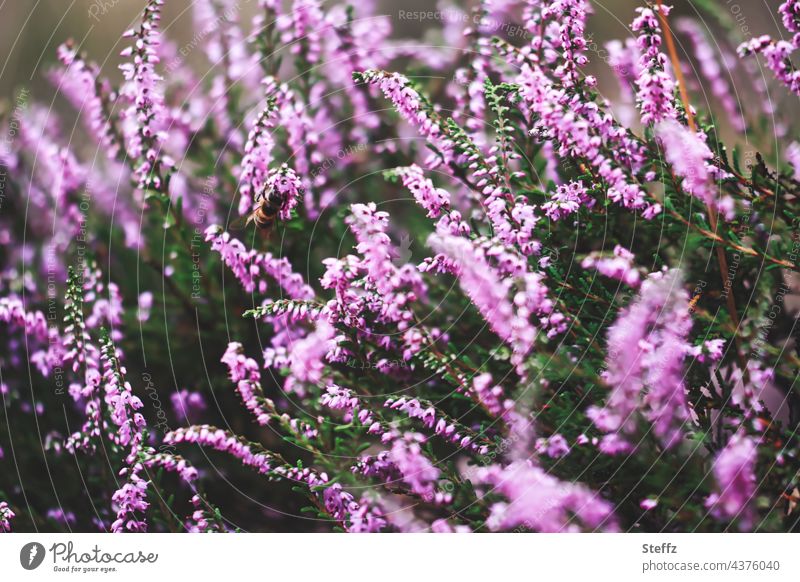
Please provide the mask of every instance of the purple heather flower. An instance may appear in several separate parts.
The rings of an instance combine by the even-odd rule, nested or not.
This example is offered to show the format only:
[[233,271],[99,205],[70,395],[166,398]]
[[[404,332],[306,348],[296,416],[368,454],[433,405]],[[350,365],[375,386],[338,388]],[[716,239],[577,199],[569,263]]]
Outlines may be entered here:
[[321,403],[333,409],[349,410],[351,411],[357,408],[359,402],[358,398],[352,396],[352,391],[348,389],[342,388],[334,384],[330,384],[326,389],[326,393],[321,396]]
[[596,531],[618,531],[612,505],[581,484],[560,481],[529,461],[517,461],[505,467],[493,465],[479,469],[477,477],[478,482],[492,487],[491,492],[505,496],[507,501],[493,503],[487,525],[493,531],[503,530],[507,531],[521,526],[539,532],[574,532],[583,530]]
[[[621,97],[624,102],[624,117],[620,115],[620,119],[627,127],[633,123],[632,108],[628,105],[633,103],[635,96],[635,85],[640,73],[639,67],[640,53],[635,39],[627,37],[624,41],[612,40],[606,43],[605,47],[608,53],[608,64],[616,75],[620,87]],[[618,105],[617,110],[621,109]]]
[[[651,218],[660,212],[660,206],[647,202],[644,190],[629,175],[639,170],[645,158],[641,145],[629,136],[627,130],[618,125],[610,114],[593,102],[585,103],[575,99],[563,89],[559,89],[540,67],[524,64],[517,80],[521,87],[521,94],[527,106],[538,116],[531,133],[545,140],[553,139],[559,156],[585,158],[608,184],[608,197],[627,208],[643,210],[645,218]],[[606,149],[614,150],[613,165]]]
[[791,42],[780,40],[773,40],[770,36],[765,35],[751,39],[738,47],[739,56],[749,56],[753,54],[761,54],[765,57],[767,66],[772,70],[776,77],[780,81],[796,94],[800,96],[800,72],[794,65],[791,59],[795,52],[800,46],[800,19],[798,15],[800,11],[800,2],[796,0],[786,0],[779,8],[783,23],[787,30],[793,34]]
[[45,315],[40,311],[27,311],[21,299],[13,295],[0,298],[0,321],[17,327],[27,335],[38,339],[45,342],[49,336],[47,321]]
[[750,530],[756,517],[753,505],[756,494],[756,483],[755,466],[757,458],[757,447],[753,438],[736,433],[730,440],[727,445],[714,460],[713,471],[717,484],[717,491],[708,497],[706,504],[717,519],[726,520],[737,519],[742,531]]
[[[89,233],[82,229],[82,213],[76,200],[83,190],[91,174],[87,167],[80,163],[71,148],[63,146],[57,120],[48,110],[36,105],[20,113],[16,122],[19,126],[19,138],[15,147],[11,150],[24,158],[31,156],[35,161],[28,174],[24,166],[16,169],[21,186],[25,190],[29,210],[26,217],[28,236],[41,237],[41,244],[58,258],[67,252],[71,243],[79,236],[90,238]],[[61,279],[65,278],[65,268],[57,262],[43,265],[43,272]]]
[[785,41],[775,41],[766,35],[751,40],[741,45],[738,50],[740,56],[748,56],[752,54],[761,54],[765,57],[767,66],[772,70],[778,80],[787,86],[794,93],[800,95],[800,73],[792,63],[791,58],[796,49],[794,45]]
[[179,419],[186,419],[190,422],[196,422],[207,408],[205,400],[200,392],[194,392],[184,389],[171,394],[171,401],[175,417]]
[[425,177],[423,170],[415,164],[405,168],[398,168],[394,171],[401,179],[404,185],[412,193],[419,205],[425,209],[429,218],[438,218],[442,212],[448,210],[450,206],[450,194],[442,188],[437,188],[430,179]]
[[561,434],[555,434],[547,438],[538,439],[535,446],[537,452],[541,454],[545,454],[550,457],[556,459],[560,458],[566,455],[570,452],[570,448],[566,439]]
[[439,119],[431,116],[430,107],[421,95],[412,87],[408,78],[398,73],[390,73],[383,71],[367,70],[362,75],[363,80],[368,84],[377,86],[393,104],[402,117],[414,127],[436,147],[443,158],[431,155],[427,163],[431,169],[437,167],[442,161],[447,165],[455,156],[453,140],[444,132]]
[[[239,82],[249,91],[256,90],[259,80],[258,52],[249,52],[248,42],[239,18],[243,6],[235,0],[196,0],[192,5],[195,25],[197,32],[192,42],[197,42],[202,38],[201,44],[215,72],[221,70],[212,79],[212,85],[220,84],[224,87],[233,83]],[[173,61],[172,69],[180,65],[185,49]]]
[[379,509],[371,504],[365,495],[360,502],[356,502],[352,495],[343,489],[340,483],[334,483],[322,491],[322,498],[325,509],[332,517],[343,524],[347,531],[354,533],[362,533],[377,532],[384,528],[387,523]]
[[[243,465],[252,467],[262,474],[270,474],[312,487],[317,487],[328,483],[328,478],[325,473],[318,473],[308,468],[289,467],[285,465],[278,465],[279,461],[266,451],[255,452],[252,445],[230,433],[207,425],[200,425],[170,432],[165,437],[165,444],[195,443],[228,453],[240,460]],[[356,502],[350,494],[342,489],[340,484],[336,483],[323,489],[319,495],[326,510],[335,519],[353,531],[376,531],[382,528],[381,516],[377,509],[364,508]]]
[[[256,361],[246,356],[241,343],[231,342],[222,357],[222,363],[226,365],[231,379],[235,384],[245,406],[253,415],[258,423],[264,426],[276,420],[294,434],[303,436],[307,438],[313,438],[317,436],[317,429],[286,414],[282,415],[278,414],[275,403],[264,395],[264,391],[261,385],[261,372]],[[284,388],[288,390],[289,380]],[[297,370],[293,370],[297,375]]]
[[[488,241],[471,241],[463,238],[445,234],[434,234],[429,237],[429,245],[441,255],[438,261],[442,268],[457,275],[462,289],[478,310],[493,332],[510,344],[514,352],[512,361],[517,367],[519,373],[524,373],[522,363],[532,349],[538,334],[538,329],[531,320],[538,316],[540,326],[548,329],[549,337],[566,330],[566,318],[553,310],[553,305],[541,274],[529,272],[526,261],[517,253]],[[493,269],[490,260],[498,267]]]
[[305,337],[295,341],[290,345],[288,357],[289,358],[291,374],[283,388],[290,392],[295,392],[301,395],[306,394],[302,384],[308,384],[316,386],[324,382],[326,359],[335,349],[337,342],[334,328],[324,320],[319,320],[316,324],[314,331]]
[[149,0],[143,11],[142,21],[139,27],[126,32],[123,36],[134,39],[131,46],[122,51],[121,56],[130,57],[132,61],[119,65],[126,81],[119,92],[130,104],[124,113],[124,129],[127,152],[137,165],[135,171],[140,189],[152,188],[158,190],[164,189],[162,172],[174,164],[162,151],[166,137],[169,115],[164,102],[162,78],[156,71],[156,66],[160,61],[158,51],[160,43],[160,34],[158,27],[163,0]]
[[676,23],[675,28],[688,36],[694,48],[694,54],[702,74],[708,84],[713,95],[719,103],[733,127],[739,131],[745,131],[745,121],[735,99],[734,94],[726,77],[730,78],[730,71],[723,69],[712,45],[702,28],[695,20],[688,18],[681,18]]
[[656,508],[658,504],[658,500],[656,499],[645,498],[640,501],[639,505],[642,510],[649,511]]
[[198,471],[193,467],[183,458],[174,455],[161,453],[146,457],[143,462],[147,467],[154,468],[161,468],[176,473],[187,483],[193,483],[198,477]]
[[8,533],[12,531],[11,522],[15,517],[15,514],[5,500],[0,503],[0,533]]
[[246,408],[253,414],[260,425],[265,425],[269,424],[275,412],[274,404],[271,400],[264,398],[260,383],[261,378],[259,366],[256,361],[246,356],[242,345],[237,342],[231,342],[221,360],[228,367],[230,379],[235,383]]
[[389,457],[390,452],[387,449],[374,455],[368,456],[363,456],[353,465],[351,469],[353,473],[371,477],[375,477],[387,482],[399,480],[399,475],[397,469]]
[[269,473],[275,466],[272,456],[266,452],[254,452],[251,446],[234,435],[223,430],[207,425],[198,425],[182,429],[178,429],[167,434],[164,439],[164,444],[195,443],[203,446],[207,446],[219,451],[228,453],[239,460],[243,465],[251,467],[264,474]]
[[[322,0],[256,0],[252,27],[243,26],[240,0],[195,0],[195,38],[183,48],[160,34],[162,0],[143,0],[144,13],[123,52],[122,83],[116,88],[70,42],[57,49],[61,66],[49,76],[89,129],[90,144],[103,149],[99,165],[84,159],[47,107],[24,104],[26,90],[2,125],[8,139],[0,142],[0,190],[9,185],[9,212],[0,212],[0,318],[3,376],[0,398],[11,412],[43,423],[55,414],[44,393],[25,399],[26,368],[35,367],[61,393],[78,425],[71,436],[45,429],[44,452],[64,461],[64,452],[95,458],[102,446],[119,481],[94,519],[44,507],[50,526],[90,523],[120,533],[164,529],[161,503],[176,480],[192,496],[187,531],[228,531],[228,525],[199,491],[199,471],[168,449],[210,447],[227,456],[226,467],[249,466],[259,482],[284,481],[323,517],[347,532],[586,531],[617,531],[645,512],[649,524],[666,517],[655,494],[628,498],[623,525],[605,495],[621,493],[614,476],[602,492],[588,488],[608,476],[589,469],[584,484],[569,475],[592,446],[607,455],[631,453],[641,438],[654,442],[636,453],[680,457],[698,414],[688,404],[714,388],[688,384],[686,372],[721,365],[727,345],[701,317],[692,332],[693,303],[675,269],[645,276],[632,253],[617,243],[628,226],[644,227],[644,241],[656,240],[659,224],[639,224],[636,216],[616,216],[619,206],[648,220],[660,213],[659,171],[728,220],[734,218],[733,190],[752,198],[751,176],[729,176],[716,156],[713,128],[695,133],[685,129],[659,24],[670,10],[646,1],[633,24],[635,38],[609,45],[607,62],[618,76],[623,96],[612,103],[603,98],[584,65],[596,51],[587,35],[588,0],[481,0],[473,14],[446,1],[448,51],[395,39],[390,18],[375,14],[375,0],[324,7]],[[123,303],[123,286],[86,261],[95,256],[123,274],[136,253],[110,252],[122,235],[167,282],[165,305],[191,306],[180,296],[199,280],[206,296],[198,314],[211,336],[223,330],[214,296],[230,290],[196,276],[207,254],[233,272],[234,295],[252,294],[259,329],[228,340],[220,360],[244,406],[246,417],[231,419],[239,434],[207,425],[187,426],[161,436],[146,427],[143,397],[127,378],[122,347],[126,325],[152,328],[155,299],[149,290]],[[748,362],[747,373],[726,362],[728,400],[711,412],[719,433],[739,431],[713,461],[716,488],[707,499],[709,520],[749,530],[757,523],[757,460],[763,432],[780,430],[763,412],[780,368],[766,352]],[[564,379],[551,368],[601,368],[606,398],[588,409],[591,437],[543,417],[544,434],[533,432],[538,414],[550,415]],[[354,177],[374,175],[383,156],[394,166],[384,176],[400,183],[429,220],[431,257],[412,263],[406,242],[427,231],[415,223],[391,224],[382,195]],[[782,0],[780,13],[789,38],[756,37],[740,48],[741,54],[759,54],[782,82],[800,95],[796,53],[800,45],[800,0]],[[247,243],[216,227],[231,201],[244,217],[267,197],[277,202],[286,240]],[[675,27],[689,37],[702,76],[738,128],[744,127],[725,78],[727,52],[716,53],[697,25],[683,21]],[[596,271],[635,292],[625,309],[613,305],[604,354],[594,348],[601,317],[577,312]],[[556,256],[570,230],[597,234],[601,222],[613,225],[612,252],[590,252],[576,271]],[[316,283],[299,274],[288,257],[304,257],[303,235],[318,219],[333,230],[322,238],[354,238],[354,250],[307,254]],[[784,192],[800,174],[800,144],[773,147],[787,158],[764,177],[762,188]],[[169,396],[176,415],[193,424],[208,406],[175,372],[180,386]],[[677,237],[675,195],[669,187],[662,234]],[[0,500],[0,532],[20,527],[9,502]],[[197,75],[186,56],[200,47],[212,69]],[[776,114],[766,87],[752,91],[764,112]],[[743,201],[759,240],[765,237],[754,203]],[[452,112],[428,99],[422,89],[448,94]],[[381,115],[375,99],[389,98],[398,115]],[[67,263],[84,262],[62,293]],[[741,339],[755,352],[768,331]],[[792,455],[779,451],[773,460],[786,470]],[[175,473],[163,483],[148,480],[160,471]],[[743,71],[757,74],[757,59],[747,59]],[[777,121],[776,134],[785,136],[792,124]],[[477,503],[486,515],[459,511]],[[453,280],[461,288],[454,300],[447,287]],[[483,328],[475,342],[459,336]],[[291,418],[287,407],[303,408],[302,417]],[[428,82],[421,66],[444,82]],[[564,476],[551,475],[531,454]],[[510,396],[534,395],[517,406]],[[521,20],[529,35],[510,28]],[[385,72],[397,65],[409,75]],[[433,149],[424,163],[415,155]]]
[[57,72],[54,79],[58,84],[59,89],[66,97],[75,109],[83,115],[87,123],[90,133],[105,150],[109,158],[113,158],[117,155],[119,144],[114,136],[104,100],[111,91],[109,83],[99,77],[100,71],[96,64],[87,62],[78,54],[77,50],[70,42],[59,47],[57,52],[59,60],[63,63],[66,69]]
[[491,58],[492,54],[489,44],[488,39],[481,37],[476,40],[476,50],[473,54],[470,66],[456,70],[453,82],[449,90],[455,101],[453,113],[453,119],[463,124],[475,141],[483,146],[487,140],[485,133],[487,128],[485,91],[484,82],[488,78],[491,67]]
[[357,507],[354,499],[351,494],[343,490],[340,483],[335,483],[323,490],[323,500],[326,511],[333,517],[340,521],[346,520],[348,515]]
[[190,516],[184,522],[187,532],[194,533],[223,532],[229,531],[225,525],[220,523],[216,515],[212,513],[213,509],[209,505],[200,495],[196,494],[192,496],[191,501],[194,510]]
[[[385,401],[384,407],[405,413],[409,418],[419,419],[426,428],[433,429],[434,433],[448,441],[461,447],[479,451],[483,450],[486,446],[475,441],[474,436],[467,434],[465,430],[439,413],[433,405],[427,402],[423,405],[418,399],[414,398],[401,397],[397,399],[390,398]],[[393,433],[389,431],[384,433],[384,437],[391,438]]]
[[792,41],[796,47],[800,47],[800,23],[800,1],[796,0],[786,0],[779,8],[783,24],[786,29],[794,34]]
[[421,435],[414,433],[406,433],[403,438],[395,440],[389,453],[388,458],[399,473],[401,479],[410,489],[414,493],[429,501],[439,503],[448,501],[448,494],[441,491],[437,491],[436,486],[440,476],[440,472],[422,452],[421,443],[425,443],[425,438]]
[[731,375],[731,381],[733,385],[731,400],[733,404],[740,407],[744,412],[746,419],[751,419],[757,427],[761,421],[756,416],[764,410],[763,393],[774,381],[775,373],[774,363],[771,365],[756,358],[750,358],[747,363],[747,374],[750,380],[745,383],[741,369],[735,367]]
[[639,271],[634,264],[634,256],[630,251],[619,245],[615,245],[613,257],[604,257],[595,253],[588,255],[581,263],[581,268],[588,269],[594,268],[601,274],[605,276],[619,281],[630,287],[635,289],[639,287],[641,280],[641,276]]
[[[361,257],[349,255],[343,259],[325,259],[326,272],[321,281],[322,287],[336,290],[336,298],[327,304],[332,323],[339,322],[356,327],[366,333],[363,319],[366,311],[376,314],[381,323],[395,323],[401,331],[408,329],[414,316],[409,305],[425,296],[426,287],[418,270],[411,264],[397,265],[399,256],[388,235],[388,213],[378,211],[375,203],[351,205],[351,214],[346,220],[357,241],[356,249]],[[392,338],[385,334],[380,341],[387,342]]]
[[689,356],[696,358],[700,363],[709,362],[718,362],[723,358],[726,340],[722,339],[714,339],[712,340],[708,340],[699,345],[689,347],[687,352]]
[[[592,8],[586,0],[554,0],[543,9],[542,14],[544,18],[551,19],[558,23],[559,30],[558,39],[554,45],[558,47],[561,59],[553,74],[560,79],[564,87],[569,87],[578,83],[580,79],[580,70],[588,61],[585,52],[587,43],[584,35],[588,11]],[[593,79],[587,77],[586,82],[593,83]]]
[[672,8],[663,4],[650,8],[637,8],[638,17],[632,22],[631,29],[639,34],[637,38],[637,45],[641,53],[639,64],[640,69],[637,81],[637,103],[641,111],[643,124],[648,125],[675,118],[676,114],[673,95],[674,83],[671,77],[666,71],[667,58],[661,51],[662,33],[657,12],[660,11],[666,17]]
[[661,140],[664,146],[664,156],[671,165],[675,174],[682,178],[682,188],[688,193],[694,196],[707,205],[714,207],[728,220],[733,219],[734,215],[733,201],[728,195],[718,196],[715,178],[715,170],[712,166],[713,160],[713,154],[702,136],[673,120],[668,120],[660,123],[656,126],[656,134]]
[[582,207],[591,208],[595,205],[595,200],[589,195],[586,187],[582,181],[570,181],[569,183],[558,186],[556,192],[552,194],[550,198],[542,207],[546,216],[552,220],[556,221],[575,213]]
[[[312,194],[314,190],[322,190],[326,182],[326,173],[313,166],[323,163],[325,159],[335,155],[335,151],[341,151],[337,133],[328,131],[324,136],[334,142],[327,153],[320,152],[320,147],[326,147],[326,142],[321,140],[320,127],[329,127],[335,123],[327,118],[326,109],[313,109],[303,96],[290,89],[284,84],[279,87],[278,96],[281,123],[286,132],[286,144],[291,153],[294,170],[302,183],[305,213],[312,219],[317,218],[319,210]],[[315,99],[315,96],[309,96],[308,100]],[[320,89],[324,86],[319,84]]]
[[[279,197],[282,203],[278,213],[281,220],[288,220],[301,197],[311,202],[305,195],[307,189],[302,180],[286,163],[277,168],[270,168],[273,158],[275,143],[273,135],[278,111],[284,124],[289,126],[289,141],[298,140],[294,148],[294,161],[301,175],[305,175],[309,169],[305,165],[305,156],[302,152],[310,142],[305,129],[298,135],[296,123],[303,122],[306,118],[303,112],[295,114],[286,111],[286,107],[291,107],[293,95],[285,86],[275,89],[270,79],[268,91],[268,102],[260,113],[249,134],[244,149],[244,156],[241,163],[239,214],[249,214],[266,196]],[[279,96],[273,97],[269,95],[277,92]]]
[[357,507],[352,507],[348,518],[347,531],[353,533],[372,533],[381,531],[387,526],[387,521],[380,508],[370,502],[370,499],[365,495],[359,501]]
[[606,381],[612,392],[603,408],[591,407],[587,414],[599,429],[608,433],[602,440],[600,449],[609,454],[631,451],[632,445],[627,438],[637,431],[637,412],[641,411],[652,424],[652,431],[666,449],[680,442],[689,414],[685,393],[683,361],[688,350],[687,337],[692,325],[688,307],[688,294],[681,288],[682,280],[677,270],[665,273],[655,273],[643,282],[638,299],[622,312],[609,331]]
[[476,376],[473,380],[473,388],[479,400],[489,413],[495,416],[500,416],[509,406],[510,401],[504,400],[504,392],[501,386],[494,384],[492,375],[487,372]]
[[145,419],[139,411],[143,406],[143,402],[133,392],[131,385],[125,378],[125,368],[119,365],[119,353],[111,342],[102,347],[104,400],[108,407],[112,421],[119,427],[117,432],[114,436],[114,440],[123,446],[128,447],[134,452],[143,440],[142,430],[145,425]]
[[260,253],[252,249],[248,251],[242,242],[234,238],[227,232],[222,231],[218,226],[212,225],[205,232],[206,241],[211,242],[211,248],[219,253],[222,260],[232,271],[247,292],[254,292],[265,293],[267,289],[267,282],[264,277],[269,276],[276,280],[288,297],[292,299],[312,299],[316,293],[309,286],[305,284],[301,276],[293,272],[291,265],[286,257],[276,258],[270,253]]
[[332,5],[327,10],[326,19],[334,29],[335,34],[326,34],[324,39],[328,55],[323,64],[325,77],[330,80],[332,85],[342,87],[346,93],[353,109],[353,118],[358,120],[359,127],[354,127],[351,133],[354,140],[361,142],[370,130],[376,129],[380,124],[380,115],[371,107],[368,92],[354,83],[352,77],[352,71],[380,68],[386,65],[390,57],[385,50],[391,31],[391,20],[389,16],[376,14],[374,5],[363,2],[353,7],[356,18],[352,18],[348,13],[348,8],[342,5]]
[[793,179],[796,181],[800,181],[800,143],[795,141],[788,146],[786,152],[786,158],[793,170]]
[[211,516],[206,512],[199,495],[193,495],[191,500],[194,510],[184,523],[187,532],[192,533],[203,533],[213,531]]
[[117,518],[111,525],[111,531],[115,533],[126,532],[143,532],[147,531],[147,525],[143,518],[145,512],[149,506],[147,499],[148,482],[141,478],[138,474],[143,468],[138,462],[130,471],[124,469],[123,474],[129,472],[129,479],[119,490],[115,492],[112,498],[115,505]]
[[310,66],[319,61],[321,50],[321,43],[322,35],[330,33],[329,26],[326,22],[318,0],[294,0],[288,13],[280,15],[277,22],[278,27],[282,32],[282,41],[286,46],[290,47],[293,54],[302,56]]
[[483,253],[468,240],[451,236],[432,235],[428,242],[434,250],[443,254],[454,264],[462,289],[485,319],[491,329],[504,340],[512,340],[512,320],[514,316],[514,310],[509,298],[512,281],[507,278],[501,278],[489,265]]
[[287,164],[283,164],[280,168],[270,171],[266,181],[266,189],[262,196],[268,196],[267,192],[275,193],[283,203],[278,213],[279,219],[285,221],[290,219],[292,210],[297,206],[299,199],[303,196],[304,188],[300,179],[297,175]]
[[470,527],[465,525],[453,525],[445,519],[437,519],[431,523],[430,531],[433,533],[472,533]]
[[74,513],[70,511],[65,511],[60,507],[58,508],[52,508],[47,511],[46,517],[55,521],[60,522],[67,526],[72,525],[76,523],[77,519]]
[[110,331],[110,336],[113,341],[119,341],[122,337],[120,329],[122,322],[122,317],[124,312],[123,301],[119,288],[116,283],[110,282],[102,288],[101,294],[93,300],[92,311],[86,316],[86,326],[90,329],[100,329],[106,326]]
[[149,320],[151,311],[153,304],[153,293],[149,291],[145,291],[139,295],[138,302],[137,319],[141,322],[145,322]]
[[239,189],[240,197],[238,209],[240,215],[250,214],[255,208],[255,196],[261,194],[266,185],[270,165],[273,159],[272,151],[275,145],[272,133],[275,124],[276,108],[274,102],[270,101],[260,113],[253,127],[250,131],[244,149],[244,156],[241,164],[240,185]]

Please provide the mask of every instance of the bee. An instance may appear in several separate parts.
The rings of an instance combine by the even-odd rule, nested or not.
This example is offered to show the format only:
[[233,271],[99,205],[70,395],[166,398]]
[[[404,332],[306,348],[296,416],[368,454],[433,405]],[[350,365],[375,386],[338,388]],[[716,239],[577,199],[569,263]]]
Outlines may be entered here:
[[702,296],[702,292],[698,292],[694,297],[692,297],[689,303],[688,308],[689,312],[692,313],[695,311],[697,303],[698,303]]
[[285,202],[284,196],[273,187],[261,192],[256,198],[257,206],[249,215],[240,217],[231,224],[231,231],[244,230],[251,223],[255,224],[257,230],[266,235],[271,233],[277,221],[279,213],[283,207]]

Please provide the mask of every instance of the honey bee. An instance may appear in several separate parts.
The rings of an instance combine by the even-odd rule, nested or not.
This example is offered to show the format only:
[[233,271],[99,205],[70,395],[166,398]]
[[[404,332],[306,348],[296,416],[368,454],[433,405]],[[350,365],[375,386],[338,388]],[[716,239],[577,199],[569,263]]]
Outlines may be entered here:
[[695,311],[697,303],[698,303],[702,296],[702,292],[698,292],[694,297],[692,297],[689,303],[688,308],[689,312],[692,313]]
[[276,224],[280,210],[283,208],[285,201],[283,195],[274,188],[271,188],[259,194],[256,198],[257,206],[249,215],[240,217],[231,224],[231,230],[237,231],[245,229],[251,223],[255,224],[257,230],[266,235],[270,233]]

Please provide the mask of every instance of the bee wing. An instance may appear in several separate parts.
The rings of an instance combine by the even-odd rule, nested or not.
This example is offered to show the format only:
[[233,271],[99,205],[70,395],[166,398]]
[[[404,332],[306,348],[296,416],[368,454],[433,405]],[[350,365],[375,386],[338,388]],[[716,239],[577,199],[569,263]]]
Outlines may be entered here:
[[229,223],[228,230],[232,232],[241,232],[245,230],[251,220],[252,214],[245,215],[239,216]]

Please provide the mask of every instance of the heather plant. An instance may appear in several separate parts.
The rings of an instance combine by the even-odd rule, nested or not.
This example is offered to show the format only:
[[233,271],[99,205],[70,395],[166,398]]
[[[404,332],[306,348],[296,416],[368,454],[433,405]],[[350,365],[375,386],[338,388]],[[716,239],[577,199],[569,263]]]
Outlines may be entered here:
[[800,1],[786,0],[779,9],[787,39],[746,37],[717,2],[699,2],[701,18],[678,17],[659,0],[617,17],[630,23],[629,34],[599,49],[591,34],[593,7],[588,0],[529,0],[441,5],[448,17],[430,42],[405,41],[392,31],[393,19],[368,2],[273,1],[193,0],[193,57],[161,30],[164,0],[146,0],[137,23],[123,37],[120,72],[102,67],[71,40],[60,46],[47,74],[59,107],[47,107],[48,95],[22,95],[2,112],[0,351],[0,531],[345,531],[349,532],[796,531],[800,496],[797,289],[800,212],[800,145],[792,141],[798,82],[794,53],[800,46]]

